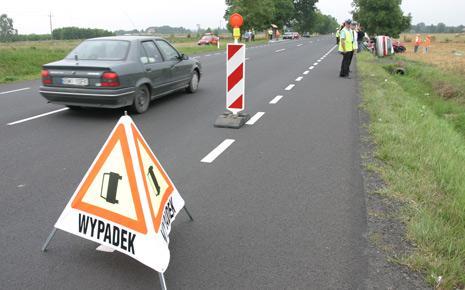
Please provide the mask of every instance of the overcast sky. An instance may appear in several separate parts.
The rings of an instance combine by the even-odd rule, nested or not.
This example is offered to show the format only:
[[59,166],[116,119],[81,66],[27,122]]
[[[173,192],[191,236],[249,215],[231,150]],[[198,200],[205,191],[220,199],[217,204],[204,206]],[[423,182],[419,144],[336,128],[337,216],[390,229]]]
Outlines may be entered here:
[[[15,27],[22,34],[35,33],[40,34],[49,32],[49,11],[52,15],[53,27],[73,26],[97,28],[104,28],[112,31],[122,29],[128,30],[133,29],[144,29],[150,26],[159,26],[163,25],[180,26],[193,29],[198,23],[202,28],[224,26],[225,22],[223,16],[226,7],[223,0],[146,0],[116,1],[81,0],[77,1],[49,0],[33,1],[29,0],[3,0],[0,9],[0,14],[6,13],[13,18]],[[448,25],[455,25],[465,24],[465,0],[404,0],[402,6],[405,13],[412,13],[414,25],[419,22],[432,23],[444,22]],[[333,15],[341,22],[345,19],[350,18],[351,4],[352,0],[320,0],[317,6],[321,9],[323,13]]]

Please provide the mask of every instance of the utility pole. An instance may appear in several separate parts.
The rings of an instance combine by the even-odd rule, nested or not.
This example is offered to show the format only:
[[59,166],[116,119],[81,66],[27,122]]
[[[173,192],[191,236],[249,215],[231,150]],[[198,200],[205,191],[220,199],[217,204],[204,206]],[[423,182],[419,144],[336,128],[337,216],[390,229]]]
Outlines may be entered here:
[[53,40],[53,36],[52,31],[53,33],[52,18],[52,14],[50,10],[49,17],[50,29],[51,39],[52,40]]

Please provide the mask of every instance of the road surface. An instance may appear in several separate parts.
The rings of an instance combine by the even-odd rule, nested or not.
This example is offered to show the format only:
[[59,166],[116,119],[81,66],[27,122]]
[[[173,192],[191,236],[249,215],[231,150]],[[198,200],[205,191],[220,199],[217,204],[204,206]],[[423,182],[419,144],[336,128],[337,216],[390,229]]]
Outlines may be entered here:
[[[340,79],[338,75],[341,58],[336,52],[333,37],[323,36],[297,41],[289,41],[247,49],[246,78],[246,110],[253,116],[258,113],[249,124],[239,130],[214,128],[213,123],[218,115],[224,111],[225,95],[225,53],[216,53],[198,56],[205,70],[198,92],[193,95],[178,93],[153,102],[148,112],[133,118],[179,190],[195,219],[192,223],[181,213],[175,221],[170,237],[171,261],[166,276],[169,289],[343,289],[364,288],[367,270],[366,210],[359,158],[358,108],[357,83],[355,79]],[[95,110],[71,111],[62,106],[47,104],[38,93],[38,80],[0,86],[0,245],[0,280],[2,289],[159,289],[157,273],[124,254],[95,251],[97,244],[59,231],[50,244],[48,253],[39,251],[59,215],[124,110]],[[213,150],[225,141],[231,139],[223,151]]]

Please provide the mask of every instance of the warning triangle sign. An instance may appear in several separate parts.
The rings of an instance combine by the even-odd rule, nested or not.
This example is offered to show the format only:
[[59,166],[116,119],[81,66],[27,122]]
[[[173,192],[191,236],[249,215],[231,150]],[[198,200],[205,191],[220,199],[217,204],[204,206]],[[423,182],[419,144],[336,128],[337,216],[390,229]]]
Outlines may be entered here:
[[161,221],[163,214],[163,206],[165,205],[173,190],[173,186],[166,173],[161,166],[154,154],[149,147],[142,136],[138,131],[134,125],[132,127],[133,134],[135,141],[138,156],[145,189],[147,194],[153,225],[157,233],[159,233]]
[[184,201],[151,149],[130,117],[124,115],[115,127],[101,150],[57,221],[55,227],[114,249],[132,257],[160,272],[164,272],[169,264],[169,234],[171,230],[171,225],[177,214],[184,206]]
[[147,229],[143,213],[136,182],[134,170],[130,154],[128,142],[123,125],[119,125],[109,140],[106,146],[95,163],[91,168],[89,174],[80,188],[77,195],[72,202],[72,207],[124,226],[140,233],[147,233]]

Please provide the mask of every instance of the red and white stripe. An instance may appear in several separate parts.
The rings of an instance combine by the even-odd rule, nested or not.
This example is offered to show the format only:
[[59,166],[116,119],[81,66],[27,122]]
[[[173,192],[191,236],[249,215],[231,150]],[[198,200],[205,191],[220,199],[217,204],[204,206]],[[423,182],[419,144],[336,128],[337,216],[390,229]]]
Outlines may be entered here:
[[227,44],[227,70],[226,93],[226,108],[234,114],[236,114],[241,111],[245,109],[245,49],[245,44]]

